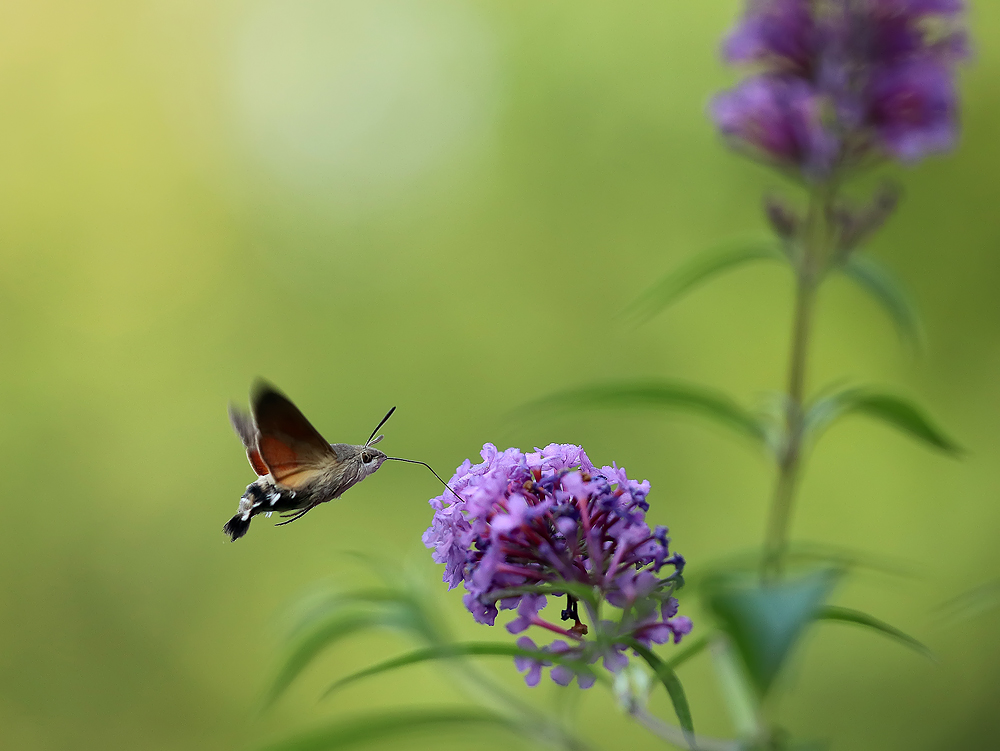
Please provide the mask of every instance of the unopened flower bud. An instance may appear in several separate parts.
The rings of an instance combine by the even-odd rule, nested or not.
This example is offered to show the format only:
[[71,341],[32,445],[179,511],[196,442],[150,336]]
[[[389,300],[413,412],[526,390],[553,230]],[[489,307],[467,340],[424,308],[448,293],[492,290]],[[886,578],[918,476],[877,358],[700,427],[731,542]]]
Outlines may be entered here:
[[838,227],[838,248],[842,255],[846,255],[863,243],[873,234],[883,226],[898,204],[900,191],[894,184],[887,183],[880,186],[870,201],[866,204],[855,206],[843,203],[834,208],[834,220]]
[[764,200],[765,213],[772,229],[782,240],[790,240],[795,238],[801,225],[801,219],[795,210],[782,198],[772,195],[767,195]]

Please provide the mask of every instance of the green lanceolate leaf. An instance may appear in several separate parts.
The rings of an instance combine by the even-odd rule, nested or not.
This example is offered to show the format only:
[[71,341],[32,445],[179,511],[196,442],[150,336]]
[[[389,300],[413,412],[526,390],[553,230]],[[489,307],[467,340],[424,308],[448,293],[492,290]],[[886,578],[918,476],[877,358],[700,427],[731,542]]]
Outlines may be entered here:
[[692,716],[683,687],[676,673],[672,667],[639,642],[632,640],[628,645],[644,659],[662,683],[667,691],[672,703],[680,725],[688,738],[689,746],[694,747],[694,729]]
[[295,640],[284,662],[278,672],[265,699],[265,706],[271,705],[319,653],[336,642],[352,634],[381,624],[379,614],[369,613],[344,613],[309,629]]
[[398,622],[402,613],[407,613],[414,631],[424,638],[432,639],[438,628],[429,620],[421,605],[417,596],[404,590],[385,587],[372,587],[355,590],[323,593],[318,596],[306,597],[294,607],[298,614],[289,637],[294,639],[342,613],[358,606],[366,608],[380,608],[394,611]]
[[841,417],[851,414],[860,414],[877,419],[936,449],[949,453],[956,454],[961,452],[960,447],[951,439],[914,403],[904,398],[863,388],[851,388],[818,400],[807,410],[806,425],[811,437],[816,438],[827,427]]
[[766,432],[762,423],[751,413],[723,394],[712,390],[680,382],[661,380],[608,383],[559,392],[543,398],[525,406],[523,412],[546,409],[563,411],[577,409],[612,409],[645,408],[684,411],[707,417],[720,424],[760,443],[766,441]]
[[646,321],[696,287],[718,275],[755,261],[786,259],[780,245],[774,240],[758,239],[752,240],[732,241],[697,255],[669,273],[643,294],[626,310],[626,314]]
[[883,309],[892,321],[902,339],[919,351],[924,345],[924,334],[918,311],[909,296],[900,283],[890,271],[872,257],[859,253],[852,253],[841,268],[842,272],[872,296]]
[[762,583],[751,575],[722,577],[705,586],[707,603],[722,627],[731,638],[745,665],[748,675],[762,696],[766,694],[800,636],[821,609],[839,577],[839,571],[824,570],[774,583]]
[[889,637],[928,658],[933,658],[931,651],[919,641],[896,628],[872,616],[857,610],[835,606],[826,606],[819,611],[816,616],[817,620],[825,620],[852,623],[875,631]]
[[422,633],[422,628],[415,620],[414,614],[410,609],[397,607],[367,611],[349,610],[336,612],[329,617],[300,632],[293,640],[287,656],[265,698],[265,707],[273,703],[305,668],[324,650],[351,635],[370,628],[387,627]]
[[415,731],[426,730],[440,731],[449,728],[474,727],[486,730],[503,728],[516,732],[516,725],[509,719],[501,715],[480,709],[457,708],[453,709],[430,709],[375,713],[335,723],[308,733],[263,747],[260,751],[324,751],[357,747],[393,737],[410,737]]
[[295,608],[298,612],[294,625],[289,634],[287,655],[265,698],[265,707],[273,703],[319,653],[355,633],[372,628],[388,628],[403,631],[423,641],[438,644],[448,639],[443,628],[423,603],[419,592],[393,587],[367,587],[346,591],[323,591],[305,596]]
[[565,658],[539,650],[525,649],[502,642],[466,642],[419,649],[361,670],[338,680],[327,689],[324,696],[362,679],[414,664],[435,660],[469,656],[492,656],[525,657],[537,659],[567,667],[577,672],[607,682],[606,676],[580,660]]

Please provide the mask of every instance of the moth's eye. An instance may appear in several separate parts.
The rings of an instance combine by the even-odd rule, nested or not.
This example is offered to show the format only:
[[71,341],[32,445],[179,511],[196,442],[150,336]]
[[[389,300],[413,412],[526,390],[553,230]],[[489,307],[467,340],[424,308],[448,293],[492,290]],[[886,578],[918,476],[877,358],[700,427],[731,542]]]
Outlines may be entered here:
[[361,459],[363,463],[370,463],[374,458],[372,454],[366,452],[361,454]]

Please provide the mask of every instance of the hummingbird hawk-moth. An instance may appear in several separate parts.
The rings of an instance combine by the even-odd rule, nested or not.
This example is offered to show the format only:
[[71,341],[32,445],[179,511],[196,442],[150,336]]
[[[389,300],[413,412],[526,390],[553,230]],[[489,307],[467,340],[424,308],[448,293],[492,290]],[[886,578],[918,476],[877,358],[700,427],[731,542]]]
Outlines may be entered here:
[[229,408],[230,422],[243,443],[251,466],[258,476],[241,497],[237,513],[222,528],[234,541],[245,535],[254,516],[263,513],[280,512],[286,519],[280,526],[300,518],[318,505],[337,498],[350,488],[376,471],[390,457],[372,447],[384,437],[376,434],[394,412],[394,406],[382,420],[364,445],[329,444],[291,401],[271,385],[261,381],[255,385],[251,397],[251,415],[231,404]]

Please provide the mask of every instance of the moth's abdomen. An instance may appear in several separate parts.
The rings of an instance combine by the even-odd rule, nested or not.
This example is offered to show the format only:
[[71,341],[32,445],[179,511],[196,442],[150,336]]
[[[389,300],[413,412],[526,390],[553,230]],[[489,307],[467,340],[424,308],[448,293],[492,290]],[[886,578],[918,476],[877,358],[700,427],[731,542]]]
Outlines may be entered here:
[[250,517],[237,512],[224,526],[223,531],[230,536],[232,541],[234,541],[245,535],[249,528],[250,524]]
[[224,526],[223,531],[235,541],[246,534],[253,516],[263,513],[268,514],[275,511],[281,512],[299,509],[306,499],[300,494],[293,490],[276,485],[270,478],[265,476],[248,486],[239,503],[238,511]]

